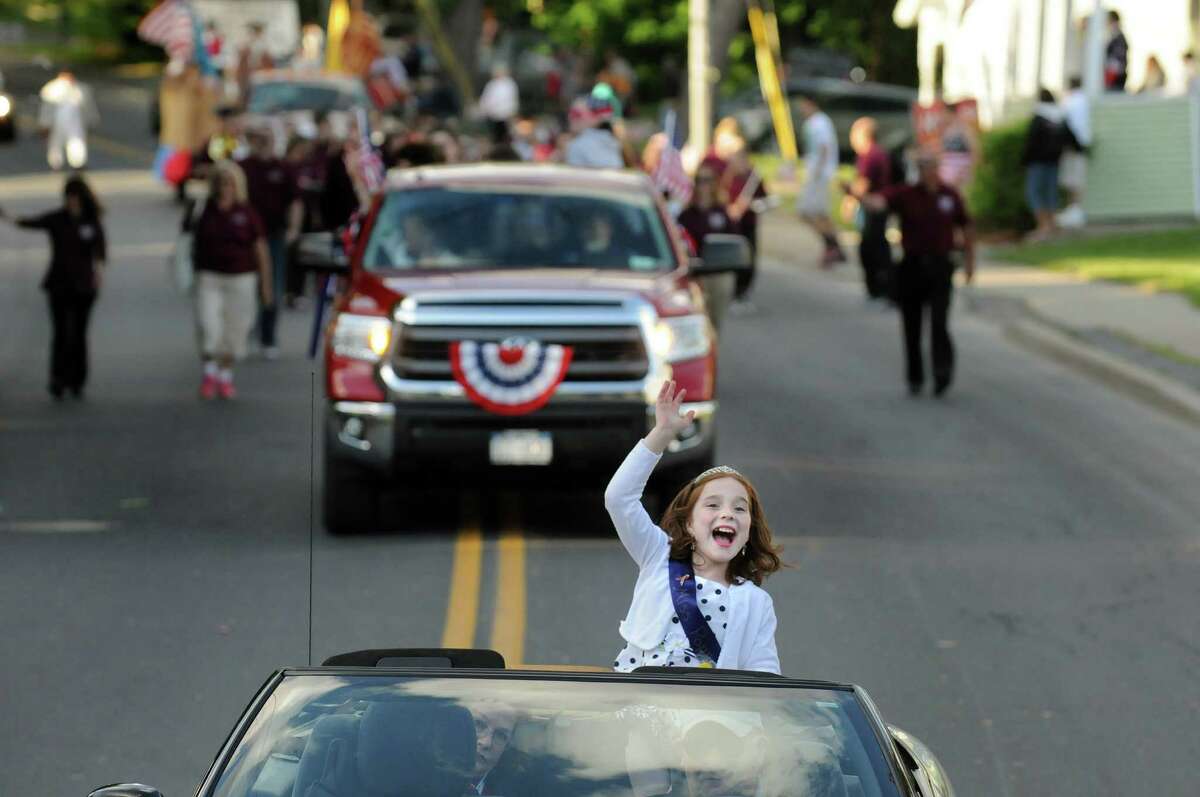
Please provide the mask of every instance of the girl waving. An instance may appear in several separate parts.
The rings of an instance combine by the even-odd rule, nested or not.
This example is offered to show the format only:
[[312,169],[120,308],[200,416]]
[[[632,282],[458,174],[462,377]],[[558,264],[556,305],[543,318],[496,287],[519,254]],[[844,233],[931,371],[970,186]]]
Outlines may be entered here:
[[613,663],[616,670],[629,672],[640,666],[716,667],[781,673],[775,641],[776,619],[772,599],[760,586],[765,578],[783,566],[755,489],[745,477],[726,465],[703,472],[681,489],[664,512],[661,527],[655,525],[640,502],[647,482],[667,445],[692,422],[692,414],[680,415],[684,394],[673,381],[664,383],[656,402],[656,425],[625,459],[606,488],[605,504],[620,539],[640,569],[629,610],[619,629],[627,644]]

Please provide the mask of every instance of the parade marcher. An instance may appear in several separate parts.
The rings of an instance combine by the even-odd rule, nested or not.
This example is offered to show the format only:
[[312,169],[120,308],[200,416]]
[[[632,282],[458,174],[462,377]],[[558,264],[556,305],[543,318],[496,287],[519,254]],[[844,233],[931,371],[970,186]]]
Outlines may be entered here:
[[718,178],[712,167],[702,165],[696,173],[691,199],[688,205],[679,215],[677,221],[687,234],[693,247],[695,255],[700,256],[704,239],[710,233],[730,233],[736,228],[719,198]]
[[760,587],[763,580],[783,566],[757,493],[746,478],[726,465],[702,472],[680,490],[664,512],[661,527],[655,525],[640,501],[650,475],[670,442],[693,423],[694,413],[680,414],[685,392],[669,381],[662,386],[655,404],[656,425],[625,459],[606,488],[605,505],[623,545],[640,568],[629,611],[619,627],[626,644],[614,662],[614,668],[625,673],[642,666],[716,667],[781,673],[775,639],[776,617],[771,596]]
[[[871,299],[888,298],[892,267],[891,247],[886,237],[887,212],[874,210],[859,204],[859,222],[860,234],[859,255],[867,296]],[[886,151],[877,143],[877,121],[870,117],[862,117],[854,122],[850,131],[850,143],[856,154],[856,178],[850,186],[843,186],[851,202],[855,196],[878,192],[892,183],[891,164]]]
[[951,256],[956,247],[956,233],[960,236],[967,282],[973,279],[975,268],[974,230],[961,195],[939,179],[937,154],[924,150],[918,157],[919,181],[912,185],[894,185],[860,199],[872,211],[896,213],[900,219],[904,257],[895,271],[896,291],[902,315],[907,382],[911,394],[918,396],[924,385],[924,367],[921,346],[923,319],[927,307],[930,319],[932,364],[935,395],[942,396],[952,382],[954,367],[954,347],[947,328],[952,292],[952,279],[955,266]]
[[[320,214],[320,199],[324,177],[323,173],[324,159],[317,157],[318,147],[316,140],[294,135],[288,142],[284,160],[295,178],[295,183],[302,209],[301,232],[317,231],[322,228]],[[286,284],[284,290],[286,307],[294,308],[305,291],[307,274],[289,253]]]
[[277,340],[278,307],[286,281],[288,248],[299,236],[303,220],[304,210],[295,172],[289,164],[274,155],[273,137],[268,128],[254,128],[246,133],[251,153],[239,162],[246,184],[249,203],[256,213],[264,228],[272,267],[272,278],[269,282],[273,289],[272,299],[263,301],[258,318],[259,343],[266,358],[275,359],[279,352]]
[[58,171],[66,167],[73,169],[83,169],[88,162],[87,129],[98,122],[98,113],[89,88],[77,80],[71,71],[64,69],[53,79],[44,85],[40,91],[39,128],[47,139],[47,162],[52,170]]
[[735,300],[744,301],[748,295],[757,271],[758,231],[758,215],[754,208],[755,204],[768,196],[761,176],[753,167],[746,149],[742,148],[733,152],[720,179],[720,192],[730,219],[734,225],[734,232],[746,238],[751,248],[751,269],[747,272],[738,272],[736,281]]
[[847,260],[838,241],[830,213],[830,186],[835,176],[839,160],[837,135],[832,121],[811,98],[801,97],[800,107],[805,119],[802,130],[805,143],[805,181],[797,200],[797,209],[802,218],[822,239],[824,250],[821,261],[824,268]]
[[614,132],[613,122],[617,114],[611,97],[611,91],[603,83],[598,85],[583,103],[573,103],[570,115],[572,127],[580,130],[567,145],[565,161],[569,165],[593,168],[622,168],[627,164],[622,144]]
[[1128,43],[1121,27],[1120,14],[1115,10],[1109,10],[1108,15],[1109,40],[1106,45],[1104,65],[1104,78],[1105,90],[1111,92],[1125,92],[1128,74]]
[[1058,225],[1065,228],[1077,228],[1086,225],[1086,216],[1082,206],[1087,183],[1087,170],[1088,166],[1087,151],[1091,143],[1090,101],[1082,88],[1082,81],[1077,75],[1069,80],[1069,89],[1062,103],[1064,122],[1070,129],[1074,140],[1073,145],[1069,140],[1059,164],[1059,183],[1066,193],[1066,207],[1057,217]]
[[1056,215],[1059,208],[1058,185],[1058,174],[1059,162],[1068,146],[1078,147],[1078,143],[1064,119],[1063,111],[1056,103],[1054,95],[1047,89],[1041,88],[1039,95],[1039,100],[1027,133],[1021,162],[1026,166],[1026,200],[1036,219],[1037,227],[1029,237],[1033,240],[1042,240],[1053,234],[1056,228]]
[[235,397],[232,365],[245,356],[248,335],[254,325],[256,312],[256,292],[263,307],[270,307],[273,301],[272,269],[263,222],[249,203],[244,173],[236,163],[227,160],[216,163],[211,172],[209,197],[198,217],[189,222],[195,238],[193,258],[196,281],[196,313],[203,372],[200,394],[203,399]]
[[47,293],[53,326],[49,390],[54,399],[61,399],[65,390],[81,398],[88,375],[87,330],[91,312],[101,286],[106,259],[106,239],[101,219],[102,209],[87,183],[79,176],[73,176],[65,183],[62,207],[39,215],[11,219],[0,209],[0,218],[8,219],[21,228],[44,230],[50,237],[51,263],[40,287]]
[[511,76],[507,65],[497,64],[492,71],[492,76],[485,86],[478,103],[480,113],[491,125],[493,142],[498,142],[510,136],[509,125],[519,112],[519,95],[517,83]]
[[713,130],[711,146],[702,159],[699,165],[711,167],[720,179],[730,157],[736,152],[746,148],[746,142],[740,131],[740,125],[735,117],[727,116],[718,121]]

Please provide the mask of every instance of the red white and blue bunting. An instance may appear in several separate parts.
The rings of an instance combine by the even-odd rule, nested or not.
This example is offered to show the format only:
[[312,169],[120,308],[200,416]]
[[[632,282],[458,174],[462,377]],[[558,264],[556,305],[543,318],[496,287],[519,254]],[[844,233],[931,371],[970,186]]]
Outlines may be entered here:
[[565,376],[574,351],[571,347],[519,339],[496,342],[459,341],[450,343],[450,357],[453,374],[473,402],[491,413],[512,416],[530,413],[544,406],[553,395]]

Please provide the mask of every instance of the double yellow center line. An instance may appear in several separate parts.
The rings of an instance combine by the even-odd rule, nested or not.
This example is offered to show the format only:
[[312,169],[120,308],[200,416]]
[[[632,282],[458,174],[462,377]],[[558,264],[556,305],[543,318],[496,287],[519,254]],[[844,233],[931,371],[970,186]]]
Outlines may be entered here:
[[[526,543],[521,527],[516,497],[507,496],[502,499],[502,521],[500,533],[495,545],[498,559],[492,613],[490,648],[502,654],[508,666],[519,666],[524,660],[524,647],[526,628]],[[455,544],[442,646],[449,648],[475,648],[482,586],[485,544],[477,497],[471,496],[464,501],[462,522]]]

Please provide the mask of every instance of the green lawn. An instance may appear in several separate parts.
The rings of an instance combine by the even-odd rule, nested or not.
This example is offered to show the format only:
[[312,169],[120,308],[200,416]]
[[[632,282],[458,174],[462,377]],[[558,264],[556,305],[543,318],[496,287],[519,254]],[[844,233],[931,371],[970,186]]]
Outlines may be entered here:
[[1127,233],[998,248],[990,253],[994,259],[1016,262],[1080,274],[1087,278],[1120,281],[1183,294],[1200,308],[1200,225],[1185,228],[1133,233]]

